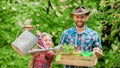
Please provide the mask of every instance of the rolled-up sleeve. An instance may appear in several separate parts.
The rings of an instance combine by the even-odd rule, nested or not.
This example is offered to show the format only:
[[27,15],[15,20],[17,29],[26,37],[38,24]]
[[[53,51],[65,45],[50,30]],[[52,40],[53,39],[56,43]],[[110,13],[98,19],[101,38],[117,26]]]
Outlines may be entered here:
[[95,47],[99,47],[101,50],[102,48],[101,40],[98,34],[97,33],[94,35],[93,44],[94,42],[93,46]]

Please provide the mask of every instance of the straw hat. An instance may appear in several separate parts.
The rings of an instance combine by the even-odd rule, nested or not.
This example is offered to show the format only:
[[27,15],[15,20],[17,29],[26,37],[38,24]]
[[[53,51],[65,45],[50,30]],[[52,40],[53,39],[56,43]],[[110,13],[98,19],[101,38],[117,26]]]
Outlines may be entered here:
[[85,8],[80,6],[80,7],[75,8],[71,14],[71,16],[74,15],[79,15],[84,14],[89,15],[90,13],[90,11]]

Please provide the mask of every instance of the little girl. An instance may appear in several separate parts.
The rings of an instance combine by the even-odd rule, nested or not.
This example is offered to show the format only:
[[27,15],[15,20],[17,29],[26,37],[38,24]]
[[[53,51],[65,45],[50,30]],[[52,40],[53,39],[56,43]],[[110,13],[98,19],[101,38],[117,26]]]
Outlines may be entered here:
[[[31,54],[32,58],[32,62],[30,62],[34,65],[33,66],[29,66],[29,68],[50,68],[51,64],[52,61],[54,56],[53,51],[50,50],[42,52],[34,53]],[[38,38],[38,44],[37,48],[42,48],[43,49],[50,48],[52,44],[52,38],[50,34],[46,33],[42,33],[39,37],[37,34]]]

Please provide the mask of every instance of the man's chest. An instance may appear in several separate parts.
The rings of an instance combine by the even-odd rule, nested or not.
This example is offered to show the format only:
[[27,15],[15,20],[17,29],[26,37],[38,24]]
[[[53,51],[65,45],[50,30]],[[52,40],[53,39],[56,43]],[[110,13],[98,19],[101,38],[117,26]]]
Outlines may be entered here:
[[91,35],[79,34],[69,34],[67,35],[66,36],[64,42],[71,45],[78,45],[76,46],[84,45],[85,46],[92,45],[93,41],[93,37]]

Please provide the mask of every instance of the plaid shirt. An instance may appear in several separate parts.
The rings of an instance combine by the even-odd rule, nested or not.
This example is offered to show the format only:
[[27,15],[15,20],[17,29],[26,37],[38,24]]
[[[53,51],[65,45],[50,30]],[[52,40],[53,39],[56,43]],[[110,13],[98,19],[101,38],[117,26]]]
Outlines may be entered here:
[[[46,52],[40,52],[39,57],[38,55],[35,59],[34,68],[50,68],[51,63],[53,59],[53,52],[52,51],[48,51]],[[47,56],[46,57],[46,55],[47,55]]]
[[[34,68],[50,68],[50,66],[54,56],[53,51],[50,50],[45,52],[40,52],[40,53],[35,59]],[[38,43],[39,45],[45,48],[47,48],[47,47],[43,42],[41,37],[38,37],[38,41],[39,39]]]
[[[65,44],[63,43],[69,44],[75,46],[73,45],[77,45],[78,46],[78,50],[81,51],[87,51],[92,52],[93,48],[96,47],[100,47],[98,48],[102,49],[102,47],[101,43],[100,38],[97,33],[98,32],[96,32],[92,30],[86,26],[85,28],[81,33],[77,33],[76,28],[77,27],[73,27],[66,30],[62,33],[60,40],[60,45]],[[68,68],[68,65],[67,64],[65,68]],[[69,67],[70,68],[74,68],[74,66],[70,66],[72,67]]]
[[77,45],[78,46],[78,50],[83,51],[87,51],[91,52],[94,47],[100,47],[98,48],[102,49],[100,38],[97,33],[98,32],[96,32],[92,30],[86,26],[84,31],[80,33],[78,33],[76,32],[76,28],[74,27],[71,28],[66,30],[62,33],[62,35],[60,39],[60,45],[64,44],[64,43],[72,45]]

